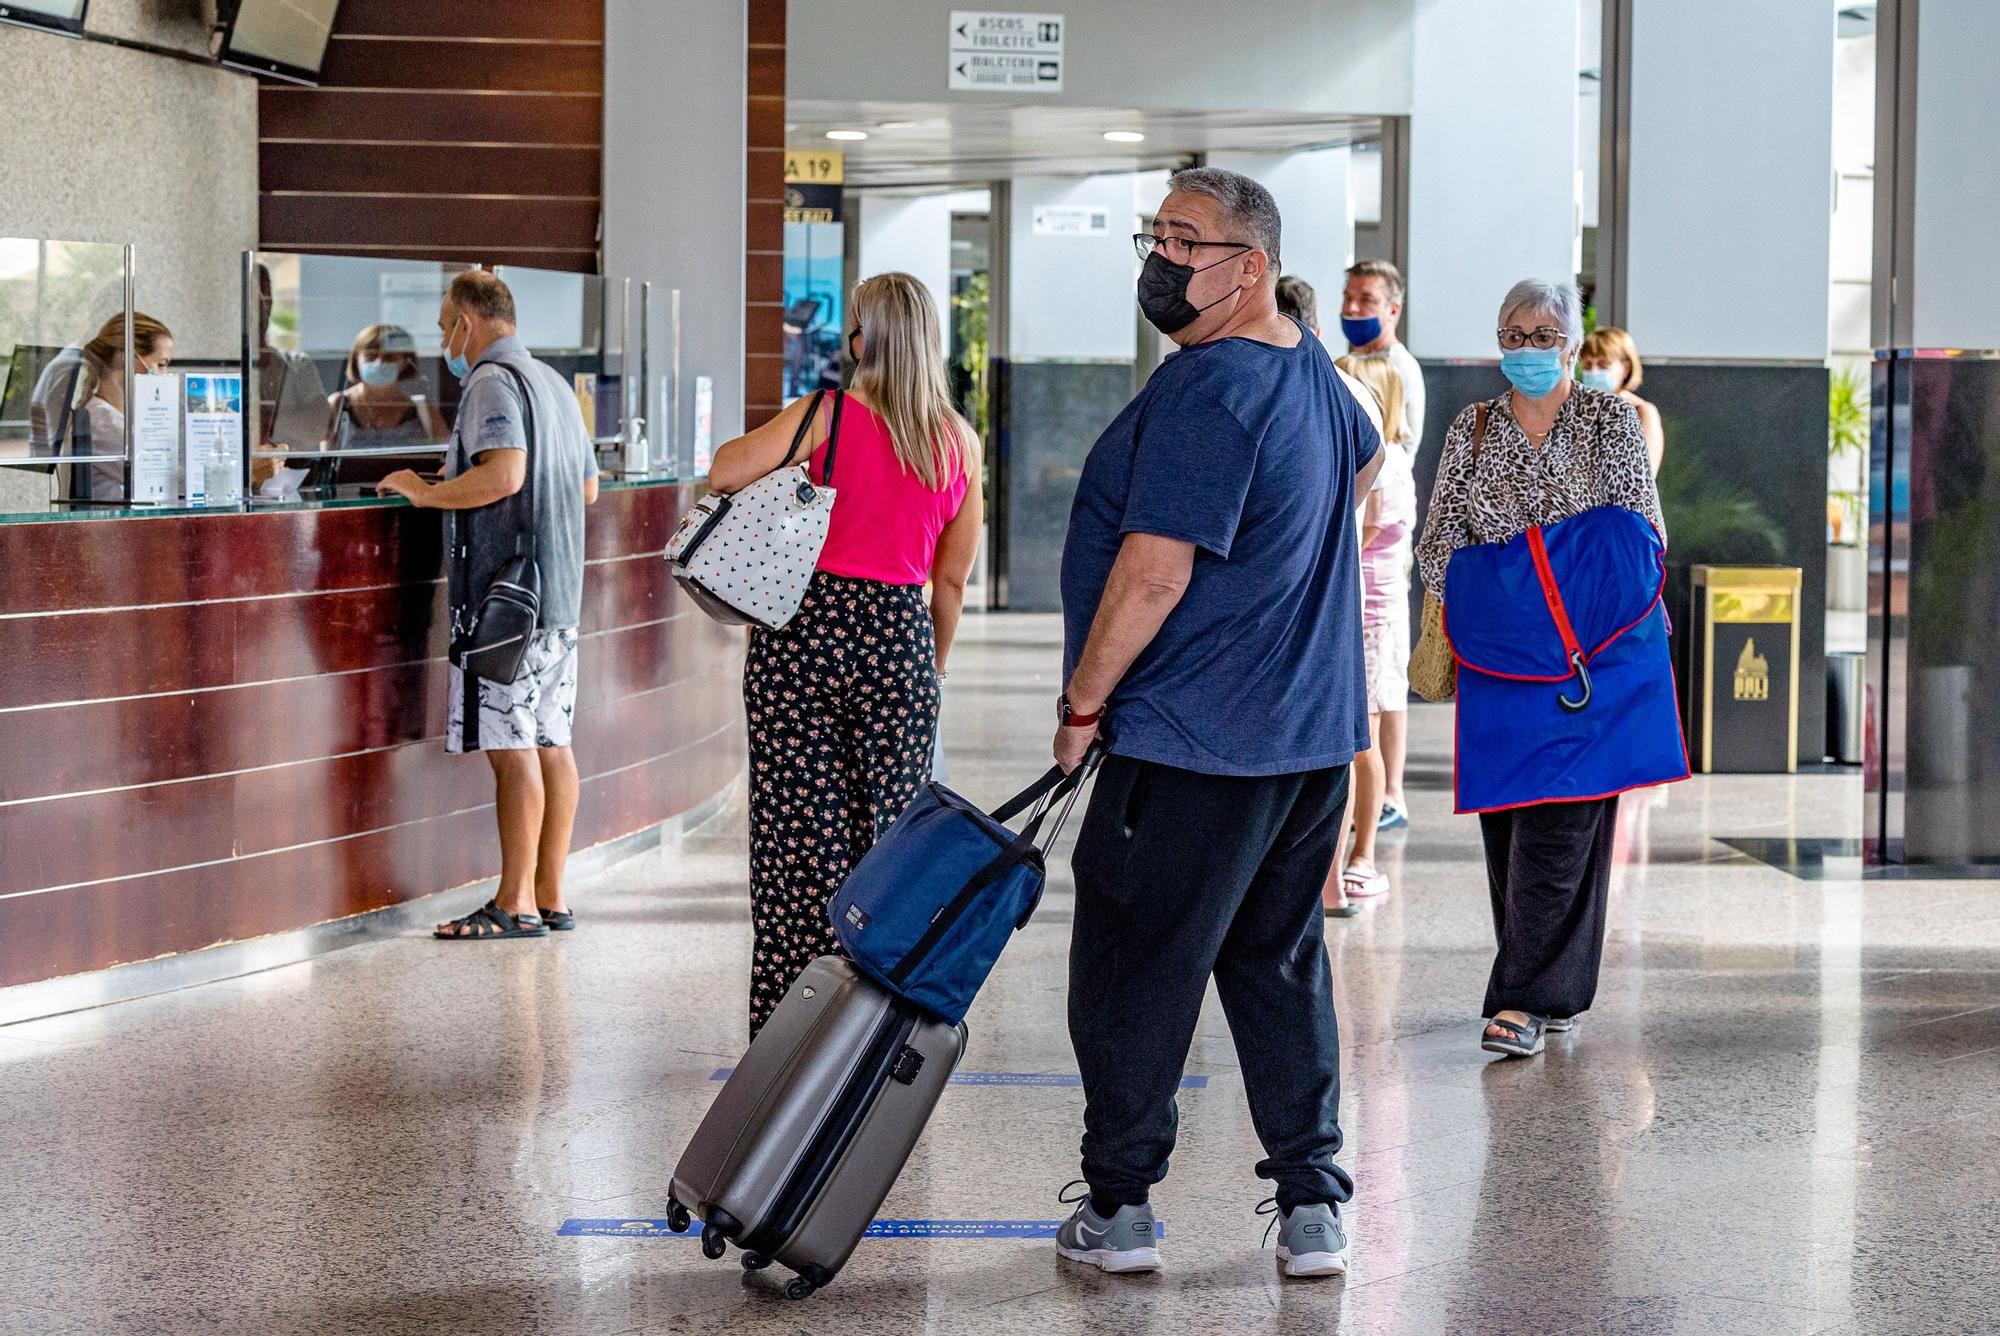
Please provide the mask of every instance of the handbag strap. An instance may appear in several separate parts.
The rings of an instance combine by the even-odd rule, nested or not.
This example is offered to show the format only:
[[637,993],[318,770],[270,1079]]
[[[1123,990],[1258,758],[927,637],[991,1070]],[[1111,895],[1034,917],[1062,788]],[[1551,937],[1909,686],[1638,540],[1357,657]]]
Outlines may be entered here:
[[[535,450],[536,424],[532,391],[526,379],[518,369],[503,361],[496,359],[490,362],[482,361],[479,366],[494,365],[514,379],[523,407],[523,430],[526,460],[526,474],[519,504],[526,507],[526,521],[516,538],[516,553],[538,560],[538,541],[533,504],[535,491]],[[453,511],[453,557],[459,572],[459,583],[470,606],[476,606],[481,595],[471,587],[470,528],[477,511]],[[454,425],[454,433],[463,449],[462,419]],[[468,452],[467,463],[473,462]]]
[[[821,406],[829,391],[822,389],[815,391],[779,469],[789,467],[798,456]],[[821,480],[822,485],[831,486],[831,482],[845,394],[841,391],[831,391],[833,399],[833,410],[826,443],[827,454]]]
[[801,446],[804,442],[826,393],[823,388],[814,392],[807,409],[796,431],[784,459],[778,467],[782,469],[791,465],[797,456]]

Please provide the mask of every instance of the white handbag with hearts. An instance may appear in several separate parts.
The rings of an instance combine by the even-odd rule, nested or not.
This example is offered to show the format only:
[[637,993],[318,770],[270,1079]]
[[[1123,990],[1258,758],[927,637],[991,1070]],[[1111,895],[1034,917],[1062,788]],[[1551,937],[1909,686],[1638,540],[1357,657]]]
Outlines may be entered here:
[[827,537],[837,491],[830,486],[844,395],[835,390],[823,482],[812,482],[808,463],[793,464],[827,392],[815,394],[781,467],[733,495],[710,493],[684,515],[664,550],[674,577],[700,608],[718,621],[732,625],[753,624],[775,629],[785,625],[799,609]]

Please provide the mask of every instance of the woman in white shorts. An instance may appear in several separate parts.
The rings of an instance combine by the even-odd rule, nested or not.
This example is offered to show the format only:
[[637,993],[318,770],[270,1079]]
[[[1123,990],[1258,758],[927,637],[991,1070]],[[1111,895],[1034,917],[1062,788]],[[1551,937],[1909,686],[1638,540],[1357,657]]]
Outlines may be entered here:
[[1336,363],[1373,391],[1381,405],[1385,439],[1384,462],[1362,510],[1363,641],[1371,737],[1370,750],[1356,757],[1353,774],[1354,835],[1342,875],[1342,890],[1350,901],[1382,895],[1390,889],[1389,878],[1377,869],[1374,859],[1377,830],[1385,797],[1386,777],[1379,746],[1381,714],[1406,710],[1409,687],[1407,674],[1411,645],[1408,611],[1410,554],[1416,518],[1416,487],[1407,448],[1403,380],[1388,360],[1347,357]]

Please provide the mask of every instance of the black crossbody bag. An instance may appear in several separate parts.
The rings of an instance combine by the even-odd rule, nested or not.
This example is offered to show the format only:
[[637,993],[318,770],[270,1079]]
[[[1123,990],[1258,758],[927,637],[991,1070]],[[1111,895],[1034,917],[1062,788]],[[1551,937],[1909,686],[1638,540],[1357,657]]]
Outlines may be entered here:
[[[531,386],[519,370],[497,359],[494,363],[513,378],[522,396],[527,467],[525,484],[514,500],[525,509],[526,518],[517,536],[515,552],[480,595],[470,625],[453,646],[453,658],[463,670],[467,683],[466,720],[476,720],[478,679],[509,685],[517,680],[540,619],[541,588],[534,503],[536,430]],[[464,524],[454,517],[455,556],[460,570],[460,588],[471,595],[470,511]]]

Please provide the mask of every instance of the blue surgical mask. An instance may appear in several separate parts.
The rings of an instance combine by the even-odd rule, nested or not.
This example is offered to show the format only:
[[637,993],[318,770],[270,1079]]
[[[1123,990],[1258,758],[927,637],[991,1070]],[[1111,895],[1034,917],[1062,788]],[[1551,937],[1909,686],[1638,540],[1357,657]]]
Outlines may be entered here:
[[1619,390],[1622,377],[1615,368],[1586,368],[1580,372],[1579,380],[1587,388],[1613,394]]
[[[462,381],[469,375],[471,367],[467,358],[463,353],[453,354],[450,350],[451,340],[448,336],[445,348],[445,365],[452,375]],[[454,327],[453,334],[464,325],[462,318]]]
[[1539,399],[1551,393],[1561,382],[1564,372],[1564,350],[1560,348],[1545,349],[1524,348],[1503,352],[1500,369],[1516,390],[1529,399]]
[[398,364],[376,359],[363,359],[358,363],[359,379],[370,388],[385,389],[394,386],[400,378],[400,368]]
[[1381,318],[1374,316],[1353,318],[1342,316],[1340,322],[1342,332],[1350,347],[1359,348],[1372,344],[1381,338],[1383,330]]

